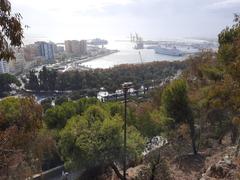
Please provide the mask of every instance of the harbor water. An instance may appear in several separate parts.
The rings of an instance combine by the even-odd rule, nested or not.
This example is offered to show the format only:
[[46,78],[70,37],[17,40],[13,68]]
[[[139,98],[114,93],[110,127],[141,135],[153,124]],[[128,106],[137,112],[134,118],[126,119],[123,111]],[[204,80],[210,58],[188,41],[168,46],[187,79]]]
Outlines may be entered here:
[[[138,49],[138,50],[133,48],[135,44],[130,42],[124,41],[111,41],[106,47],[105,45],[106,48],[111,49],[116,49],[120,51],[107,56],[106,56],[89,61],[82,64],[84,66],[91,68],[108,68],[113,67],[117,65],[124,64],[135,64],[142,63],[157,61],[169,61],[182,60],[186,59],[187,56],[180,56],[182,57],[175,56],[171,56],[159,54],[156,54],[153,49]],[[140,53],[142,57],[142,62],[141,61],[141,60]]]

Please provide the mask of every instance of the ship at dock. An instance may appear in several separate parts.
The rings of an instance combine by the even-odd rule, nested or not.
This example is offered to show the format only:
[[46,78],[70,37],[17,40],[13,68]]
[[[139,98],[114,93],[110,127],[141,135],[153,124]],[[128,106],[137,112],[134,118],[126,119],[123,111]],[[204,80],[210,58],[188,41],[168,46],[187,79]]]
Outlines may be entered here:
[[154,47],[154,49],[155,53],[160,54],[171,56],[183,56],[184,54],[185,53],[175,47],[171,48],[164,48],[160,46],[158,46]]

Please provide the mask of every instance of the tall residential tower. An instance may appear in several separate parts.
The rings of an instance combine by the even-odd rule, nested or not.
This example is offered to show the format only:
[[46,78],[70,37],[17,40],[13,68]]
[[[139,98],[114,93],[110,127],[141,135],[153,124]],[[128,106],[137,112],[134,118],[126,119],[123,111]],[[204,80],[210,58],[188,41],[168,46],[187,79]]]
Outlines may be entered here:
[[9,67],[7,61],[3,60],[0,60],[0,73],[9,73]]

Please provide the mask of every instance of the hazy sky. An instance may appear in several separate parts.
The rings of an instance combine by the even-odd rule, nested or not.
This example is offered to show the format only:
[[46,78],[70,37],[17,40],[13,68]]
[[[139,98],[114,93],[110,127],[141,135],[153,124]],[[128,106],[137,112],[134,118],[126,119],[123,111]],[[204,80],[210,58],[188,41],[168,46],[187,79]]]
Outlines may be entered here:
[[31,27],[25,31],[26,42],[37,40],[51,40],[59,43],[65,39],[91,39],[97,37],[109,39],[120,39],[127,38],[131,32],[138,32],[145,39],[178,38],[185,37],[217,37],[217,34],[226,26],[232,24],[233,14],[239,12],[240,8],[240,0],[11,0],[14,12],[20,12],[24,18],[23,23]]

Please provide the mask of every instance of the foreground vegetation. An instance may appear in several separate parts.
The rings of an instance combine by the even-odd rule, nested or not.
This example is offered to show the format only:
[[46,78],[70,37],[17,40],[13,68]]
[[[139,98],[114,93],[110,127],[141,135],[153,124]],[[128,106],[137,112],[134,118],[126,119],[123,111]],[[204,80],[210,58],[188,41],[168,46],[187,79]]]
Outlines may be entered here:
[[6,73],[4,74],[0,74],[0,98],[3,97],[4,97],[8,96],[10,91],[12,90],[11,85],[13,85],[13,84],[19,87],[21,84],[17,78],[14,76]]
[[[222,31],[219,35],[219,48],[218,53],[210,52],[204,52],[189,59],[187,68],[179,79],[170,82],[151,93],[151,98],[144,101],[128,101],[127,130],[127,156],[128,176],[138,179],[198,179],[202,178],[231,179],[238,179],[240,168],[239,158],[240,140],[239,132],[240,118],[240,17],[236,15],[235,20],[235,25]],[[63,163],[70,170],[75,169],[83,172],[80,179],[111,179],[116,178],[123,179],[122,173],[123,143],[123,104],[119,102],[100,103],[96,98],[84,98],[76,100],[63,99],[55,106],[42,107],[31,97],[17,98],[9,97],[0,101],[0,174],[2,179],[24,179],[31,176],[45,168],[46,163],[54,165]],[[44,68],[37,77],[31,72],[28,87],[34,90],[61,90],[95,88],[105,87],[112,91],[118,88],[123,81],[133,81],[137,86],[141,85],[143,80],[147,82],[153,79],[159,84],[163,74],[166,78],[187,65],[183,62],[167,63],[160,64],[132,65],[127,67],[133,70],[123,76],[127,66],[120,66],[112,69],[81,72],[70,72],[58,74],[54,71],[50,71]],[[167,143],[143,155],[146,143],[153,137],[159,135],[167,139]],[[18,83],[15,79],[10,78],[9,82]],[[147,74],[140,73],[142,67]],[[167,67],[165,71],[161,69]]]

